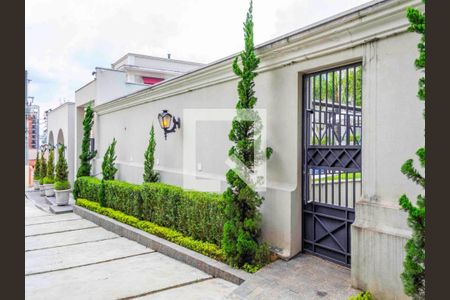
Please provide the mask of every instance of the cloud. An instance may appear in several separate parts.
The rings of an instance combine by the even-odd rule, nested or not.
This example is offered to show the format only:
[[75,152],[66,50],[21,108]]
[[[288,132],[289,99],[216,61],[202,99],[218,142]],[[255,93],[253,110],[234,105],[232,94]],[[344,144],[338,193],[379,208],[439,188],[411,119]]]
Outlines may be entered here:
[[[208,63],[237,52],[243,48],[243,36],[242,27],[249,1],[235,0],[224,1],[192,0],[167,0],[163,1],[147,0],[124,1],[120,0],[26,0],[26,28],[25,32],[26,46],[25,53],[26,67],[32,80],[29,93],[41,107],[42,112],[59,104],[59,99],[74,100],[74,91],[92,79],[92,72],[96,66],[106,67],[128,52],[132,52],[165,57],[170,52],[173,58]],[[254,0],[255,43],[259,44],[283,34],[368,1],[364,0],[310,0],[296,1],[292,0],[264,1]]]

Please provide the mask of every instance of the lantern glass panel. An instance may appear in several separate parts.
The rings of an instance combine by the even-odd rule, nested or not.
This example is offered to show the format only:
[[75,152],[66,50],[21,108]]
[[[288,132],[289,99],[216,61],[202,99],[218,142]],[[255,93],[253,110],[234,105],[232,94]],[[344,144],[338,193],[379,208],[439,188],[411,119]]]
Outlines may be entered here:
[[172,118],[171,114],[167,114],[163,116],[162,120],[163,124],[163,128],[167,129],[170,128],[171,123],[172,119]]

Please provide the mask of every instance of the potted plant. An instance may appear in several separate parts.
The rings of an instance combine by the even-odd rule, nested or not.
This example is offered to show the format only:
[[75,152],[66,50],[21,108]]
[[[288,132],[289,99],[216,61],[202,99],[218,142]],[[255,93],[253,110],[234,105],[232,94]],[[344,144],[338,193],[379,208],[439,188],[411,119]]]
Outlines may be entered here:
[[34,183],[34,190],[38,190],[40,189],[39,185],[40,185],[39,181],[40,177],[40,166],[39,151],[36,151],[36,157],[34,169],[33,175]]
[[50,197],[51,197],[55,196],[54,187],[54,149],[50,149],[47,165],[47,172],[46,176],[43,181],[45,192],[45,196]]
[[68,167],[67,162],[64,156],[64,149],[65,149],[64,145],[60,144],[58,151],[58,160],[56,165],[56,169],[55,182],[54,186],[56,197],[56,205],[67,205],[69,201],[70,193],[70,184],[68,180]]
[[41,154],[40,167],[39,177],[40,189],[40,194],[41,196],[45,196],[44,179],[46,176],[47,170],[46,159],[45,161],[44,150]]

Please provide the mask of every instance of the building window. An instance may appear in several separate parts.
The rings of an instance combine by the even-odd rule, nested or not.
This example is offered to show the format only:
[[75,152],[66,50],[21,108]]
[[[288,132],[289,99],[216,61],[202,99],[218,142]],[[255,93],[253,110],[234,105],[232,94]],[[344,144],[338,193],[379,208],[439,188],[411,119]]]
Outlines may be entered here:
[[152,85],[160,82],[164,80],[163,78],[149,77],[142,77],[144,84],[148,84]]

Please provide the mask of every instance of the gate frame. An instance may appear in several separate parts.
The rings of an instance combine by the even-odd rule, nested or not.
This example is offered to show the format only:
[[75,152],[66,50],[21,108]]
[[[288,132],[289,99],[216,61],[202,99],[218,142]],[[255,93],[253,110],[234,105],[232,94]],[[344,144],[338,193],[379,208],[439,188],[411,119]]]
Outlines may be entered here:
[[[301,115],[301,128],[299,132],[301,133],[301,138],[299,139],[301,152],[299,150],[300,160],[300,166],[299,175],[301,190],[300,188],[301,226],[301,249],[300,253],[306,253],[317,256],[326,260],[344,267],[351,268],[351,243],[348,249],[348,258],[346,255],[346,260],[348,264],[320,254],[305,249],[304,239],[305,241],[305,199],[306,193],[305,189],[306,167],[307,152],[306,141],[309,127],[307,126],[305,117],[307,101],[306,96],[306,77],[313,74],[327,71],[331,71],[355,65],[361,67],[361,72],[364,68],[364,64],[363,57],[355,57],[357,58],[350,59],[336,63],[314,67],[310,69],[302,71],[298,73],[299,98],[301,104],[299,108],[299,112]],[[356,218],[356,202],[354,208],[352,209],[342,207],[342,210],[345,210],[346,219],[348,219],[349,213],[353,213],[353,220],[352,224],[346,225],[349,239],[351,240],[352,231],[351,227]],[[361,139],[360,150],[362,155],[363,138],[362,140],[362,126],[361,129]],[[361,84],[363,86],[364,72],[362,72],[361,79]],[[361,115],[362,117],[363,109],[361,104]],[[361,161],[361,168],[360,172],[362,173],[362,158]],[[363,101],[363,93],[361,97]]]

